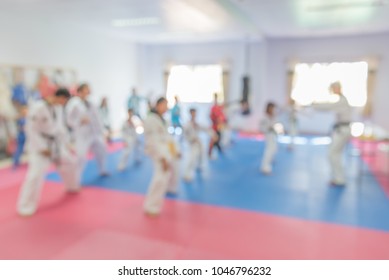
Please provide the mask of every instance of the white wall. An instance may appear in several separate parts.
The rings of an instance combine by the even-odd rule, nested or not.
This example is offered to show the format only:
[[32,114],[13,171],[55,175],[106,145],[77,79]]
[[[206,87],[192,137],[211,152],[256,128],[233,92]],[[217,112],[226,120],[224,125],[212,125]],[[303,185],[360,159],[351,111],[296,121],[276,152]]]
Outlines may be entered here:
[[0,64],[24,65],[29,66],[40,66],[61,67],[75,69],[77,73],[79,82],[86,82],[90,84],[92,89],[92,100],[97,103],[103,96],[109,96],[112,123],[114,128],[118,128],[125,115],[126,102],[131,87],[137,83],[137,73],[136,46],[131,43],[104,35],[78,29],[71,26],[29,26],[25,24],[4,24],[0,19]]

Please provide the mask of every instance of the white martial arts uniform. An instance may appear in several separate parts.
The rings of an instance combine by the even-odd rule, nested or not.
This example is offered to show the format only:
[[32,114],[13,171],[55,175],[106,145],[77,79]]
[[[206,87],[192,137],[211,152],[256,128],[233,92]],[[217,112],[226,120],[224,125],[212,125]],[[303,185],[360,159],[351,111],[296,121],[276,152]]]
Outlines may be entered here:
[[[104,128],[99,116],[97,108],[89,102],[85,102],[81,98],[76,96],[71,98],[66,106],[66,121],[68,125],[72,130],[79,162],[79,166],[78,170],[80,179],[87,159],[88,151],[91,149],[96,157],[100,171],[100,174],[106,174],[106,159],[107,155],[106,146],[104,138]],[[83,123],[84,119],[88,121],[87,123]]]
[[[176,193],[178,186],[178,160],[179,154],[178,147],[173,138],[168,132],[167,127],[163,119],[157,113],[151,112],[146,119],[144,123],[145,134],[145,152],[150,156],[153,161],[154,167],[154,173],[145,199],[144,206],[145,212],[151,214],[159,214],[162,207],[165,195],[167,192]],[[162,159],[166,160],[169,167],[167,171],[163,170],[163,165],[161,161]]]
[[221,142],[222,147],[229,147],[233,142],[233,131],[236,130],[237,123],[239,127],[239,121],[241,118],[240,105],[237,103],[231,103],[233,104],[226,105],[225,108],[225,113],[227,117],[228,121],[225,122],[223,130],[223,136]]
[[265,145],[264,152],[260,169],[260,171],[264,173],[269,174],[272,172],[272,165],[274,157],[277,151],[277,134],[274,128],[276,121],[274,117],[271,117],[266,114],[261,122],[261,129],[265,136]]
[[339,99],[337,103],[312,104],[313,108],[321,110],[334,111],[336,114],[336,122],[333,128],[332,135],[332,142],[329,148],[329,159],[331,167],[332,173],[332,183],[339,185],[344,185],[346,182],[346,178],[345,169],[342,162],[342,158],[343,152],[351,136],[351,131],[350,124],[352,116],[352,111],[350,106],[347,100],[343,95],[339,95]]
[[291,105],[289,109],[288,120],[288,133],[290,137],[290,140],[289,149],[293,149],[294,147],[295,137],[297,136],[298,132],[298,121],[297,117],[298,111],[296,106],[295,105]]
[[202,126],[193,121],[189,121],[184,128],[184,133],[185,137],[189,144],[189,157],[186,166],[184,174],[184,180],[189,182],[193,180],[196,168],[200,169],[203,168],[204,153],[203,148],[204,150],[203,144],[200,138],[199,133],[203,131],[208,133],[212,136],[213,131],[212,130]]
[[[79,190],[79,182],[75,171],[77,168],[77,159],[75,155],[71,153],[66,139],[68,139],[67,131],[62,120],[59,116],[62,108],[49,105],[46,101],[40,100],[32,104],[29,110],[26,123],[27,144],[27,148],[29,152],[29,163],[27,175],[21,188],[18,199],[17,210],[20,215],[32,215],[36,211],[47,170],[52,163],[55,164],[66,188],[70,192],[75,192]],[[48,151],[51,155],[44,155],[43,151]]]
[[132,152],[134,152],[135,160],[136,164],[140,162],[140,142],[137,132],[136,134],[136,129],[133,123],[127,120],[123,125],[122,130],[122,137],[124,144],[124,148],[121,157],[119,161],[118,168],[119,170],[123,170],[127,167],[128,163],[129,156],[130,156]]

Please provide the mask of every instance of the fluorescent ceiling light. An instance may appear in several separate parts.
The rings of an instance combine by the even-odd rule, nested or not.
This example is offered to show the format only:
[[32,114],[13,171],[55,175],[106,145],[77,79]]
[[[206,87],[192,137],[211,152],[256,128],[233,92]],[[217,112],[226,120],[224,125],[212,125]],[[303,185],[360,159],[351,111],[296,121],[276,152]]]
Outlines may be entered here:
[[160,23],[160,22],[159,18],[153,17],[144,17],[146,18],[142,18],[124,19],[118,19],[112,20],[111,25],[115,27],[122,27],[139,26],[152,25],[156,25]]

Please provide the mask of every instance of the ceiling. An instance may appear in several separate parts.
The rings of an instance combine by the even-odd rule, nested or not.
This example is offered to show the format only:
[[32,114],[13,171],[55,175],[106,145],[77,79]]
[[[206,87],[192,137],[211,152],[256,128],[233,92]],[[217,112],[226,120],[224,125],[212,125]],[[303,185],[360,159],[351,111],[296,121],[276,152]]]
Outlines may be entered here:
[[[59,26],[66,26],[110,34],[119,37],[141,42],[172,42],[211,41],[237,39],[257,40],[266,37],[298,37],[329,36],[389,32],[389,0],[108,0],[0,0],[0,19],[9,22],[8,26],[24,23],[27,28],[37,28],[42,25]],[[114,19],[116,24],[121,26],[113,26]]]

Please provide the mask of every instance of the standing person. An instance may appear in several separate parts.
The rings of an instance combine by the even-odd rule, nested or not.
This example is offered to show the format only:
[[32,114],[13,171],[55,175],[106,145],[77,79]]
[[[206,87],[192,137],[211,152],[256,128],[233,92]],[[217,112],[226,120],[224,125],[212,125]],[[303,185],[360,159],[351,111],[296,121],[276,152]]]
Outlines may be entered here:
[[53,94],[56,90],[56,86],[52,83],[47,75],[42,71],[40,71],[36,86],[36,91],[39,92],[39,96],[45,96],[49,94]]
[[221,126],[221,131],[223,135],[221,142],[221,146],[223,147],[227,147],[233,144],[233,130],[231,126],[230,119],[231,121],[231,114],[232,116],[235,109],[234,108],[233,103],[224,103],[222,108],[224,116],[224,121]]
[[81,84],[77,90],[78,95],[71,98],[66,106],[66,122],[71,129],[73,134],[76,149],[79,161],[79,166],[77,170],[80,179],[87,160],[88,151],[91,149],[97,160],[100,172],[100,176],[108,176],[106,165],[107,152],[104,137],[104,128],[101,121],[96,107],[88,101],[88,97],[90,94],[90,87],[86,84]]
[[23,107],[27,106],[29,101],[29,94],[25,85],[24,84],[24,77],[22,69],[15,69],[14,73],[15,83],[13,87],[12,88],[12,101],[19,115]]
[[2,118],[8,121],[11,120],[15,120],[17,116],[17,113],[14,106],[13,105],[14,93],[10,88],[7,80],[5,75],[1,70],[0,73],[0,118]]
[[[4,142],[4,150],[7,154],[12,153],[12,147],[14,142],[15,134],[15,121],[18,115],[14,105],[12,103],[12,94],[5,75],[4,75],[3,71],[0,71],[0,128],[3,128],[4,134],[4,138],[5,139],[0,139],[0,143],[3,140]],[[0,153],[2,152],[0,147]]]
[[24,74],[22,69],[14,69],[14,75],[15,83],[12,88],[12,102],[17,113],[16,124],[16,136],[15,143],[13,140],[14,148],[12,152],[13,154],[13,165],[15,169],[19,164],[19,160],[22,154],[24,149],[25,137],[24,132],[25,112],[30,100],[29,92],[24,84]]
[[208,153],[209,157],[212,158],[212,152],[214,147],[218,148],[219,154],[223,154],[223,150],[221,146],[222,136],[222,131],[224,124],[225,126],[226,118],[224,114],[223,106],[218,104],[218,97],[216,93],[214,95],[214,104],[211,109],[210,117],[212,124],[212,128],[217,136],[216,140],[212,138],[210,142]]
[[147,101],[147,108],[149,114],[153,109],[153,106],[151,101],[149,98]]
[[276,106],[274,102],[269,102],[266,106],[265,115],[261,123],[261,130],[265,135],[265,145],[264,152],[260,169],[261,173],[268,175],[272,173],[272,165],[274,157],[277,151],[277,133],[275,129],[276,120],[275,115],[275,110]]
[[77,159],[71,152],[64,139],[67,139],[66,130],[63,123],[58,117],[58,109],[55,105],[63,106],[70,96],[69,92],[65,89],[60,89],[53,95],[46,95],[40,100],[31,105],[27,118],[26,126],[27,142],[29,154],[29,164],[27,174],[23,184],[20,190],[17,206],[18,213],[22,216],[28,216],[33,215],[36,211],[45,177],[47,169],[53,162],[58,170],[65,186],[68,192],[77,192],[80,188],[77,176],[75,171],[77,168]]
[[138,164],[141,162],[140,155],[140,143],[136,129],[132,119],[133,113],[132,109],[128,109],[128,118],[123,125],[122,130],[122,135],[124,146],[123,152],[119,161],[118,168],[119,172],[123,170],[127,167],[129,157],[133,151],[134,152],[135,158],[135,163]]
[[106,137],[110,143],[111,141],[111,128],[110,121],[108,104],[107,97],[103,97],[100,104],[99,108],[100,118],[104,127],[106,135]]
[[332,140],[331,144],[329,148],[329,161],[331,166],[332,174],[332,178],[330,184],[334,186],[345,186],[346,182],[346,178],[345,169],[342,162],[342,156],[346,146],[351,136],[351,131],[350,126],[352,114],[351,108],[346,98],[343,94],[340,82],[335,82],[330,85],[330,91],[339,97],[338,101],[335,103],[329,103],[321,104],[315,103],[312,105],[314,109],[332,111],[336,113],[336,122],[333,127],[332,134]]
[[26,138],[25,131],[25,127],[27,111],[27,106],[22,106],[24,107],[20,107],[20,116],[17,121],[17,132],[16,145],[16,149],[13,156],[13,167],[15,168],[19,167],[20,163],[20,159],[23,154]]
[[[30,98],[33,100],[37,100],[41,99],[42,94],[43,95],[47,95],[47,93],[45,93],[42,85],[44,81],[44,75],[42,71],[40,70],[34,86],[31,90],[30,94]],[[53,94],[55,91],[54,89],[54,91]],[[42,93],[43,91],[43,94]]]
[[289,151],[294,149],[295,141],[295,137],[297,136],[298,132],[298,121],[297,117],[298,111],[297,106],[294,99],[290,99],[290,102],[288,110],[288,133],[290,137],[290,142],[288,146]]
[[175,96],[175,104],[173,108],[171,110],[171,122],[174,129],[174,133],[178,135],[177,131],[178,127],[180,130],[181,128],[182,127],[180,118],[181,116],[181,110],[180,108],[178,96]]
[[166,98],[162,97],[158,99],[155,107],[148,116],[144,122],[145,134],[145,151],[152,159],[154,166],[154,172],[152,180],[148,188],[144,204],[145,214],[153,216],[159,215],[163,205],[164,197],[167,192],[176,193],[178,186],[178,159],[180,156],[174,140],[169,133],[163,116],[168,110]]
[[128,104],[127,109],[132,109],[134,115],[139,116],[137,117],[141,118],[140,113],[140,103],[141,99],[140,96],[138,96],[136,88],[133,88],[132,91],[132,93],[129,99],[128,100]]
[[211,132],[211,138],[216,139],[217,135],[212,133],[213,131],[209,129],[199,125],[197,122],[197,110],[193,108],[190,109],[191,120],[185,125],[184,130],[184,134],[189,144],[189,158],[185,169],[184,178],[185,181],[189,182],[193,181],[194,175],[196,168],[201,169],[203,165],[203,145],[201,141],[199,133],[202,131],[207,132]]

